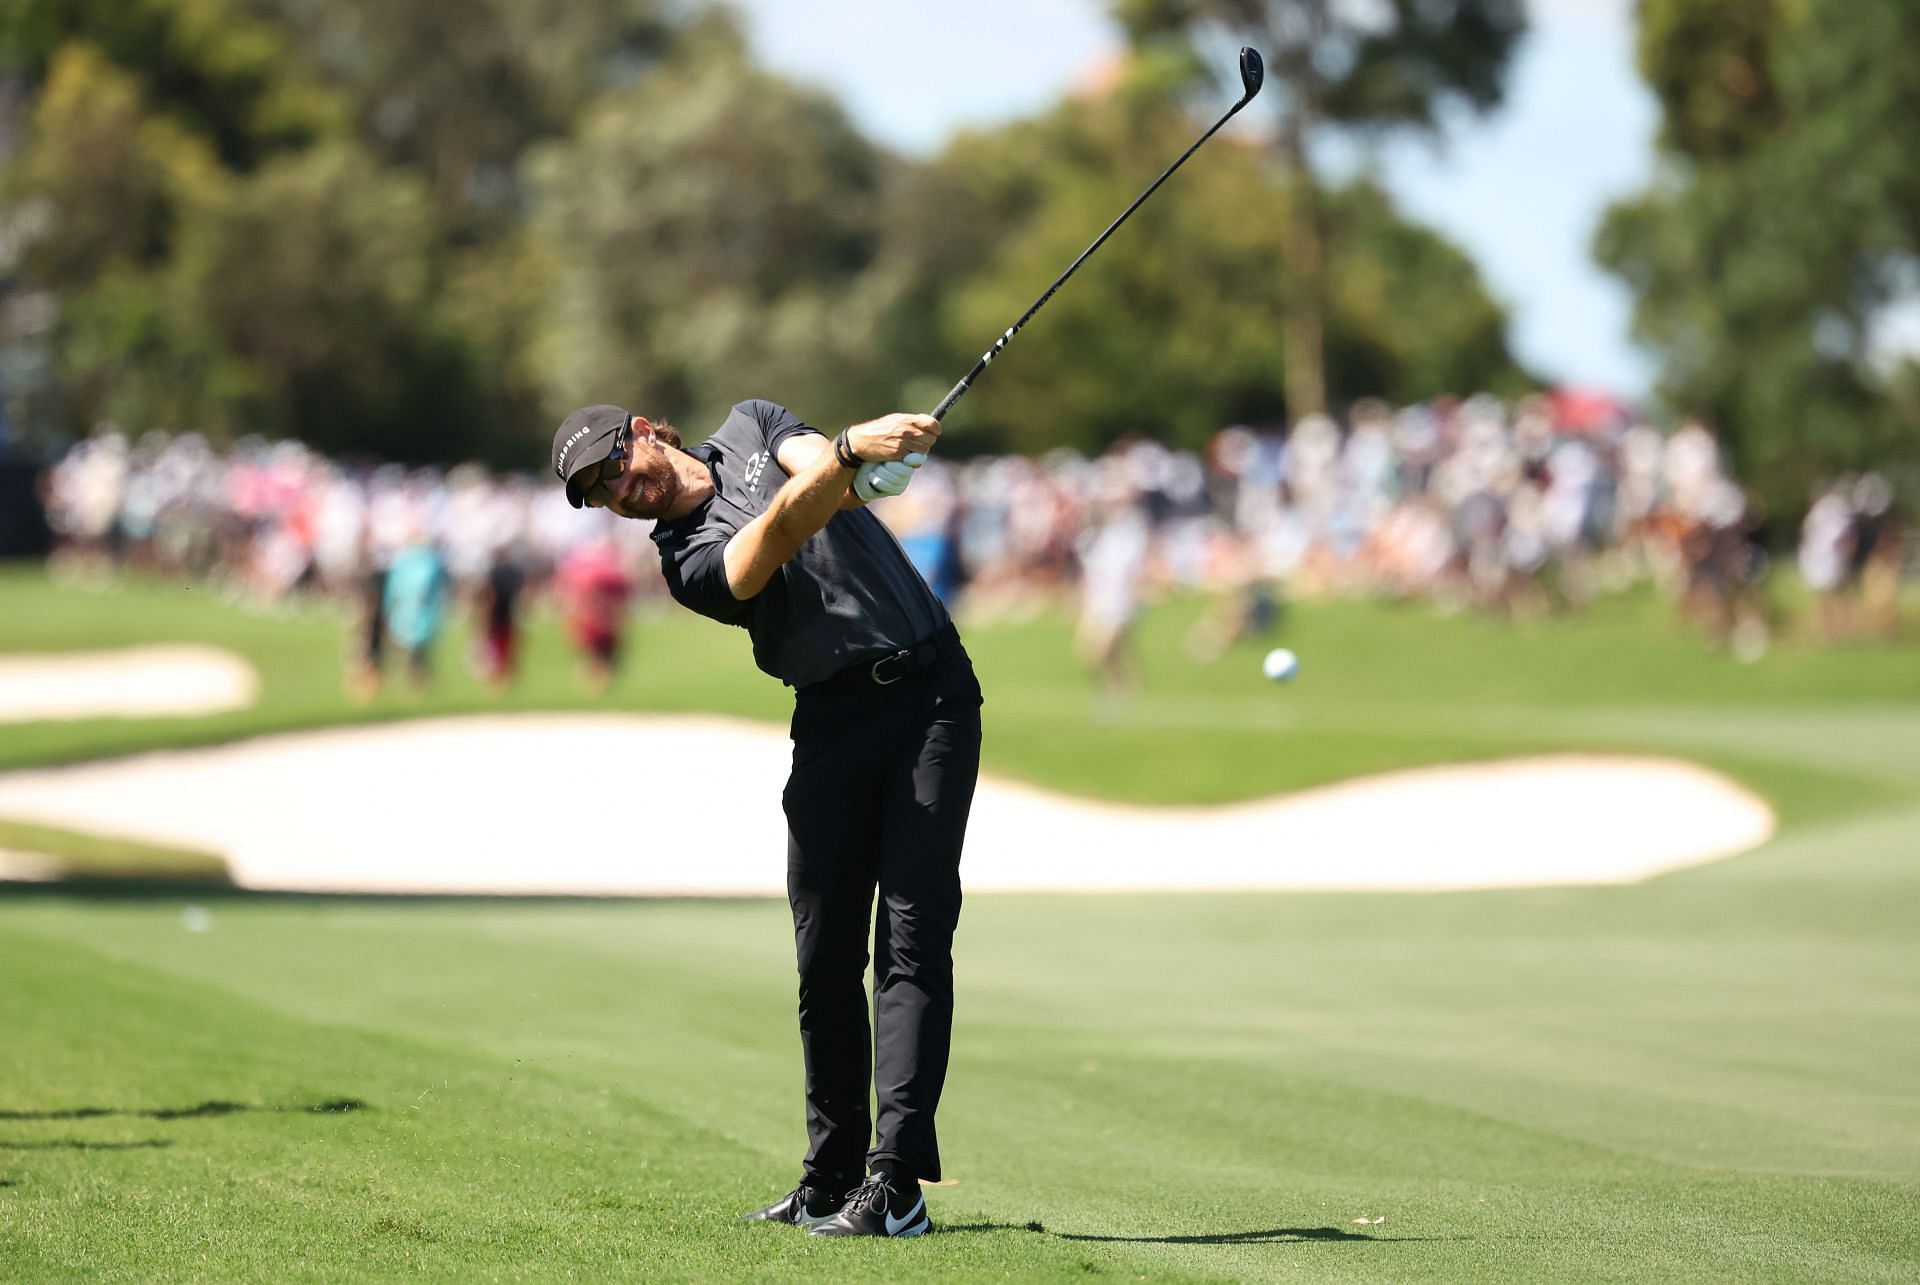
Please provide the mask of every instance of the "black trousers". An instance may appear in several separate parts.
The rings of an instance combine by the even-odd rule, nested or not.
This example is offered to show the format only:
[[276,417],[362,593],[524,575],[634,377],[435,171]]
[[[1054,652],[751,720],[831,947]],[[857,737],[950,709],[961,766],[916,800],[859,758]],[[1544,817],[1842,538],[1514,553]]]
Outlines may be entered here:
[[[789,825],[788,888],[795,929],[808,1136],[803,1181],[840,1192],[858,1184],[873,1163],[892,1160],[933,1181],[941,1172],[935,1117],[948,1064],[953,1010],[952,942],[961,906],[960,857],[979,766],[981,693],[965,650],[951,634],[935,664],[890,684],[798,690],[793,724],[794,766],[782,800]],[[870,921],[874,978],[871,1028],[865,983]]]

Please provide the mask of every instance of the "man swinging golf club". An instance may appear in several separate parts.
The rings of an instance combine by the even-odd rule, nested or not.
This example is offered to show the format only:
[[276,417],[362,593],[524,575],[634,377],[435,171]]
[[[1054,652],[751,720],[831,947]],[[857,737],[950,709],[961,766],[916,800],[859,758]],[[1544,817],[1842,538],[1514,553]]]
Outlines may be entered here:
[[[749,629],[758,667],[795,687],[794,766],[782,800],[789,824],[788,885],[796,932],[809,1140],[800,1186],[748,1219],[797,1223],[823,1235],[918,1235],[933,1229],[916,1181],[941,1177],[934,1119],[948,1060],[952,1007],[951,941],[960,908],[959,859],[977,775],[981,695],[971,664],[945,611],[883,525],[860,506],[880,495],[901,493],[938,438],[941,421],[1031,318],[1154,192],[1261,90],[1265,67],[1256,49],[1239,50],[1240,98],[1112,222],[976,362],[929,415],[895,414],[847,429],[829,442],[777,404],[743,401],[706,443],[686,452],[673,428],[607,405],[570,414],[555,434],[553,463],[571,501],[657,522],[654,537],[675,600],[707,616]],[[874,1025],[869,1034],[864,987],[866,926],[876,887]],[[869,1119],[869,1083],[878,1101],[877,1119]]]
[[[915,1236],[933,1229],[918,1181],[941,1178],[935,1116],[947,1069],[953,1009],[952,941],[961,905],[959,862],[979,764],[981,692],[948,613],[865,502],[903,491],[941,431],[931,415],[894,414],[849,428],[830,440],[770,401],[746,401],[703,444],[688,450],[672,427],[606,404],[574,411],[554,435],[553,466],[571,504],[657,522],[653,535],[672,596],[696,612],[749,631],[756,665],[795,689],[793,768],[782,799],[788,825],[788,887],[796,938],[808,1144],[797,1188],[747,1219],[793,1223],[817,1235]],[[689,802],[726,816],[725,779],[679,782]],[[873,1024],[869,1029],[865,976],[869,917],[873,918]]]

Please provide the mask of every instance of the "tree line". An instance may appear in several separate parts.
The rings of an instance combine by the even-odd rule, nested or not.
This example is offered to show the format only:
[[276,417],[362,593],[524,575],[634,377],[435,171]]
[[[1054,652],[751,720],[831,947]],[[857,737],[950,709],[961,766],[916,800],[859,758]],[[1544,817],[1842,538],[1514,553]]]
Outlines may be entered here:
[[[1006,127],[964,134],[929,161],[895,155],[864,136],[834,100],[755,67],[729,10],[655,0],[20,0],[0,26],[0,285],[26,320],[0,338],[17,360],[6,390],[14,428],[79,434],[94,425],[299,437],[323,449],[400,459],[526,462],[567,407],[601,399],[650,408],[700,434],[739,396],[774,395],[822,424],[932,403],[1072,256],[1193,137],[1193,106],[1221,94],[1199,49],[1250,21],[1247,7],[1118,5],[1135,50],[1108,86]],[[1321,183],[1300,161],[1296,128],[1224,134],[1083,270],[954,417],[959,449],[1096,448],[1135,430],[1191,446],[1225,422],[1268,422],[1370,393],[1403,400],[1529,383],[1506,346],[1506,316],[1462,251],[1403,215],[1369,182]],[[1335,23],[1301,35],[1349,58],[1282,57],[1316,116],[1412,120],[1451,93],[1492,103],[1512,31],[1487,39],[1466,88],[1414,66],[1461,42],[1476,10],[1518,7],[1507,0],[1399,6],[1404,49],[1375,50]],[[1376,88],[1370,109],[1324,84],[1335,66]],[[1293,266],[1303,234],[1314,242],[1312,273]],[[1410,68],[1398,89],[1382,73],[1397,57]]]
[[[1267,52],[1268,91],[1076,277],[955,414],[953,449],[1096,448],[1136,430],[1187,446],[1227,422],[1282,423],[1371,394],[1399,401],[1532,384],[1507,348],[1507,315],[1465,255],[1362,179],[1336,183],[1315,172],[1316,141],[1329,132],[1433,131],[1443,118],[1497,107],[1526,21],[1521,0],[1110,0],[1132,53],[1107,85],[1008,126],[966,133],[924,161],[876,146],[832,99],[755,67],[730,10],[666,0],[15,0],[0,21],[0,378],[14,432],[81,433],[94,424],[299,436],[324,449],[406,459],[525,461],[567,407],[595,399],[643,405],[700,433],[739,395],[774,395],[824,424],[932,402],[1218,108],[1235,43]],[[1920,105],[1920,6],[1902,0],[1639,0],[1639,63],[1663,110],[1658,181],[1609,212],[1594,249],[1634,292],[1636,336],[1656,356],[1665,411],[1711,420],[1775,514],[1797,513],[1818,477],[1874,465],[1912,470],[1920,456],[1920,371],[1901,335],[1920,323],[1920,181],[1902,140]]]
[[1718,427],[1739,468],[1773,516],[1804,512],[1812,485],[1838,474],[1874,468],[1896,475],[1910,499],[1920,486],[1920,173],[1907,132],[1920,114],[1920,6],[1906,0],[1639,0],[1638,54],[1641,72],[1661,103],[1660,171],[1651,188],[1611,209],[1595,242],[1598,259],[1627,282],[1636,300],[1635,335],[1658,359],[1661,398],[1677,413],[1699,415]]

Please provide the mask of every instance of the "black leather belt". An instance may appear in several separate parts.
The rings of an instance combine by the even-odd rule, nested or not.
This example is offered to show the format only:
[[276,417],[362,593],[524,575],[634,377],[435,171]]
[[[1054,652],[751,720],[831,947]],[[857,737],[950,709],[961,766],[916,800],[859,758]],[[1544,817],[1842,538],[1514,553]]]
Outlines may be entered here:
[[950,623],[941,630],[911,647],[864,658],[851,664],[827,678],[809,686],[806,690],[837,690],[866,687],[886,687],[933,666],[956,647],[959,641],[957,629]]

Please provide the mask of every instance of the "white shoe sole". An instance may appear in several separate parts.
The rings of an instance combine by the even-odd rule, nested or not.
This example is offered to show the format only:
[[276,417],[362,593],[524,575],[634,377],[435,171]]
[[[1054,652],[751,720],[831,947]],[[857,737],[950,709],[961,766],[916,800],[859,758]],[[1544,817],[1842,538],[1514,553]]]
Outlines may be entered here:
[[[923,1216],[920,1220],[896,1232],[888,1233],[876,1233],[869,1238],[906,1238],[928,1234],[935,1230],[930,1218]],[[809,1228],[809,1234],[822,1234],[815,1228]]]

